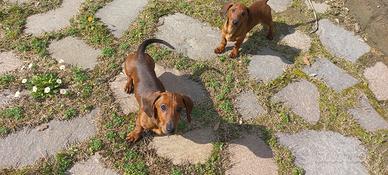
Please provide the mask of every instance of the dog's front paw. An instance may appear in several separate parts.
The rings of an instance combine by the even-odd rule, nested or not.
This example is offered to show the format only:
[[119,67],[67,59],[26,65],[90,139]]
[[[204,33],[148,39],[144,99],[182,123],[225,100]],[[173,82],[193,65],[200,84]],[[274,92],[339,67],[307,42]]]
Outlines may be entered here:
[[219,46],[221,47],[217,47],[214,51],[216,54],[220,54],[224,52],[225,48],[226,47]]
[[138,139],[139,141],[140,135],[141,134],[134,132],[132,132],[128,134],[126,140],[130,142],[136,142]]
[[238,55],[238,51],[232,50],[232,51],[229,55],[230,58],[236,58]]

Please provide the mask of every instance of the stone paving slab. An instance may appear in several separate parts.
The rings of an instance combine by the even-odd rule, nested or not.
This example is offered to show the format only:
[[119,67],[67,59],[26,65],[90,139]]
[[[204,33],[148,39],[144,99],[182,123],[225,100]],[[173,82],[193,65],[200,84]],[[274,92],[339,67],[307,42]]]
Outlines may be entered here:
[[[320,2],[311,1],[312,5],[317,13],[324,13],[331,7],[328,5],[324,2],[320,3]],[[304,1],[306,5],[309,8],[307,9],[311,9],[311,7],[308,1],[309,0],[306,0]]]
[[70,36],[60,40],[54,41],[50,44],[48,49],[51,56],[57,60],[57,61],[64,60],[65,63],[70,64],[81,67],[85,69],[89,69],[88,68],[92,69],[98,64],[97,59],[101,52],[99,49],[95,49],[86,44],[85,42],[77,38],[75,38]]
[[105,167],[103,163],[100,161],[102,157],[97,153],[91,157],[87,160],[86,161],[78,162],[68,171],[68,174],[75,175],[118,175],[118,173],[117,173],[113,170]]
[[262,82],[267,83],[275,79],[281,75],[282,75],[284,71],[291,63],[286,60],[281,54],[267,48],[260,52],[256,55],[253,55],[250,62],[248,66],[248,71],[250,78],[258,82]]
[[25,128],[19,132],[13,133],[4,138],[0,139],[0,168],[20,167],[33,164],[36,161],[47,156],[52,156],[69,145],[77,142],[81,142],[97,134],[97,128],[95,120],[99,114],[99,109],[95,109],[85,116],[66,121],[53,120],[47,124],[48,128],[42,131],[39,131],[39,126],[36,128]]
[[265,143],[265,142],[258,137],[254,135],[247,135],[236,140],[232,141],[228,148],[228,152],[229,152],[231,156],[230,158],[232,167],[225,172],[226,175],[254,175],[258,174],[263,175],[277,175],[277,167],[276,163],[273,158],[273,154],[271,149]]
[[96,16],[97,17],[101,19],[101,21],[105,23],[111,31],[113,35],[117,38],[120,38],[127,29],[129,26],[136,18],[140,12],[146,5],[148,1],[149,0],[115,0],[104,6],[104,7],[97,11]]
[[218,45],[221,40],[221,32],[217,28],[211,27],[208,23],[203,23],[198,20],[180,13],[175,14],[171,15],[161,18],[159,22],[162,25],[158,27],[158,31],[155,36],[168,42],[175,47],[177,51],[193,59],[198,60],[202,60],[214,58],[217,56],[214,52],[214,48]]
[[371,105],[369,102],[367,97],[363,94],[359,96],[358,103],[356,107],[351,109],[348,111],[357,121],[362,127],[368,131],[372,132],[376,131],[380,129],[388,129],[388,122],[383,119]]
[[367,151],[366,150],[359,140],[353,137],[346,137],[338,133],[330,131],[318,131],[308,130],[293,134],[276,133],[280,144],[285,146],[290,149],[295,158],[295,165],[302,167],[305,171],[306,175],[314,175],[318,174],[323,175],[348,175],[350,174],[365,175],[369,173],[362,163],[366,158]]
[[334,64],[332,63],[328,60],[324,58],[317,58],[315,63],[314,63],[310,66],[303,68],[303,72],[309,75],[313,75],[320,79],[322,79],[328,86],[332,88],[336,91],[339,92],[354,85],[358,83],[359,81]]
[[9,52],[0,52],[0,75],[7,73],[7,72],[15,70],[21,66],[22,66],[23,62],[11,51]]
[[292,0],[269,0],[267,3],[272,9],[273,10],[276,12],[282,12],[286,10],[291,6],[292,2]]
[[364,73],[364,77],[368,80],[369,86],[369,87],[374,94],[377,99],[380,100],[388,100],[388,68],[385,64],[381,62],[377,62],[374,66],[365,69]]
[[70,22],[69,20],[75,16],[78,12],[78,8],[79,9],[81,5],[85,0],[63,0],[62,6],[56,9],[52,10],[51,10],[45,13],[32,15],[33,16],[28,17],[27,20],[25,32],[31,34],[38,36],[43,34],[45,32],[50,32],[57,31],[63,28],[70,26]]
[[[188,96],[192,98],[195,103],[199,103],[208,100],[208,96],[202,86],[198,83],[191,80],[185,76],[185,74],[175,69],[170,69],[159,65],[155,65],[155,72],[156,74],[162,82],[165,87],[167,91],[181,93]],[[136,112],[139,107],[135,97],[133,94],[126,94],[124,91],[124,87],[126,83],[126,74],[119,74],[114,81],[110,83],[110,87],[113,92],[115,98],[119,103],[122,109],[125,114],[129,114],[131,112]]]
[[282,102],[294,112],[303,118],[308,122],[312,124],[316,124],[320,118],[319,97],[319,91],[315,85],[305,80],[300,80],[302,81],[292,83],[288,85],[272,97],[272,100],[276,102]]
[[213,149],[213,146],[211,142],[215,138],[214,134],[210,128],[206,128],[202,129],[198,129],[190,131],[182,135],[176,135],[166,136],[154,137],[150,145],[153,148],[155,148],[157,155],[169,159],[176,165],[186,164],[184,163],[196,164],[200,163],[201,164],[205,163],[210,157]]
[[266,114],[266,110],[260,105],[257,99],[255,94],[251,91],[247,91],[249,92],[245,92],[238,95],[236,102],[237,103],[236,106],[237,110],[241,115],[243,120],[249,120],[257,117],[261,115]]
[[298,49],[302,51],[303,52],[308,52],[311,46],[311,39],[308,35],[303,33],[300,31],[296,30],[296,31],[283,37],[280,41],[281,42],[286,44],[296,49]]
[[345,58],[345,59],[354,63],[359,58],[370,51],[370,47],[357,35],[352,32],[348,31],[341,27],[336,25],[327,19],[323,19],[319,21],[319,27],[318,34],[321,41],[328,51],[335,56]]

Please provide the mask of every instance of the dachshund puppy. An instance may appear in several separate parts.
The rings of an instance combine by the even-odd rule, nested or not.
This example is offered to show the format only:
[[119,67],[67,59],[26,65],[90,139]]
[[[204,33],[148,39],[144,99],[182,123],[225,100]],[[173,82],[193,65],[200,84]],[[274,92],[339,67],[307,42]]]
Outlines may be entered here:
[[148,45],[154,43],[160,43],[165,45],[172,49],[175,48],[165,41],[158,39],[147,39],[138,48],[137,52],[128,55],[124,64],[124,70],[128,80],[124,90],[128,93],[134,92],[137,101],[140,107],[139,112],[137,116],[135,129],[127,135],[127,140],[133,142],[139,139],[144,130],[151,130],[158,135],[173,134],[177,127],[180,117],[180,115],[184,108],[186,109],[186,115],[188,122],[192,121],[190,115],[193,107],[193,103],[190,97],[178,93],[168,92],[166,91],[161,81],[157,77],[154,70],[155,64],[151,56],[145,53],[145,50]]
[[223,26],[221,35],[222,39],[220,45],[213,51],[218,54],[219,54],[224,52],[227,41],[236,41],[235,45],[229,57],[233,58],[238,57],[239,49],[247,34],[251,29],[259,23],[261,23],[268,27],[268,31],[267,38],[272,41],[273,37],[273,24],[270,6],[266,4],[268,0],[259,0],[255,2],[248,8],[244,5],[240,3],[229,3],[225,4],[222,10],[222,13],[225,18],[226,15],[226,20]]

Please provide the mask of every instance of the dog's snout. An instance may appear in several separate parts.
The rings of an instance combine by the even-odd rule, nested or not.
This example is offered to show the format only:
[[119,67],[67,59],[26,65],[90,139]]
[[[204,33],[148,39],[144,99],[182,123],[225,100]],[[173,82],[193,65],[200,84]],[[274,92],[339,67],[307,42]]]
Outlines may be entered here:
[[234,20],[232,21],[233,25],[237,25],[239,22],[239,20]]
[[175,128],[173,122],[169,122],[166,127],[166,130],[168,133],[169,134],[173,133],[175,130]]

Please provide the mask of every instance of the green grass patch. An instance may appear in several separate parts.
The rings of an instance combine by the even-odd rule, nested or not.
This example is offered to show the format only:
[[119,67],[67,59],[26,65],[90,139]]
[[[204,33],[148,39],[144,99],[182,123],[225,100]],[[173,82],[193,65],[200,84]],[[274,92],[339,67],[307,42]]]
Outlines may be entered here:
[[12,119],[19,120],[24,118],[23,111],[24,110],[20,107],[10,107],[12,108],[7,108],[3,110],[0,114],[3,118],[8,118]]

